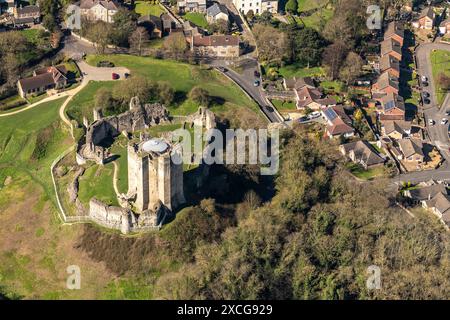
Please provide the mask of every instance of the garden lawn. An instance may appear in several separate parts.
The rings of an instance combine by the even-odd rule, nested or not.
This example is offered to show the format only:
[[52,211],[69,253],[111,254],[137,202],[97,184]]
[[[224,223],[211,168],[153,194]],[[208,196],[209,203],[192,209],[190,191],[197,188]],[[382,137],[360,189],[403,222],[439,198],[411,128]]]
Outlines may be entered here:
[[433,79],[436,89],[436,93],[439,105],[443,105],[442,104],[448,91],[441,87],[438,82],[438,78],[439,74],[443,73],[450,77],[450,52],[443,50],[437,50],[432,52],[431,53],[432,71],[433,75]]
[[205,17],[202,13],[190,12],[188,13],[187,13],[182,17],[189,21],[202,28],[206,28],[209,26]]
[[278,69],[280,75],[287,79],[295,77],[303,77],[322,76],[324,75],[324,71],[321,67],[303,68],[299,67],[294,64],[290,65],[288,65]]
[[287,110],[296,110],[296,106],[295,102],[291,101],[272,100],[271,101],[276,108],[277,109],[280,111]]
[[361,166],[357,164],[353,163],[348,163],[346,166],[354,176],[362,180],[366,180],[367,181],[372,180],[377,177],[382,177],[384,174],[384,166],[380,166],[370,169],[366,170]]
[[158,16],[158,18],[161,14],[165,13],[165,10],[158,4],[154,4],[147,1],[136,1],[135,6],[135,12],[142,16],[147,15],[151,15]]
[[118,202],[113,185],[113,175],[114,169],[112,163],[108,163],[107,165],[93,165],[86,170],[84,174],[79,180],[79,199],[84,205],[88,207],[89,201],[94,197],[103,202],[109,205],[118,206]]

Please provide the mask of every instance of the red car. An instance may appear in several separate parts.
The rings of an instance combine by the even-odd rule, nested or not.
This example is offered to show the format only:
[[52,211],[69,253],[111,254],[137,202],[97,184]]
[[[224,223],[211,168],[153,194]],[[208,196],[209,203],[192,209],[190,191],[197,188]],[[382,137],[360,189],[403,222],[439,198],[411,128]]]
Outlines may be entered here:
[[119,74],[115,73],[112,73],[112,79],[114,80],[118,80],[120,78]]

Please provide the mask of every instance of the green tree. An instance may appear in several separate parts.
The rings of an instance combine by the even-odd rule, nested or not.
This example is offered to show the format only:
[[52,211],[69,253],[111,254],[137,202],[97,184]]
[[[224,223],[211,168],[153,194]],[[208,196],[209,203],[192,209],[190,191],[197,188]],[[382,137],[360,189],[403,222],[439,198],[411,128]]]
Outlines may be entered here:
[[296,14],[297,12],[298,7],[297,0],[288,0],[288,1],[285,6],[286,11],[292,14]]

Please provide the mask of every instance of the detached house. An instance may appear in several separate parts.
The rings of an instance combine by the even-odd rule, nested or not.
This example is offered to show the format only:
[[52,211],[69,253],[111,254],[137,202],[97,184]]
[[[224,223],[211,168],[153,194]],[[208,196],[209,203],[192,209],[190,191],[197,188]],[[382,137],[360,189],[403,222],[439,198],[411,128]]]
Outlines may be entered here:
[[233,3],[237,10],[239,10],[242,14],[246,15],[249,11],[251,11],[255,14],[260,14],[267,11],[274,14],[278,12],[278,0],[233,0]]
[[290,79],[283,79],[283,85],[286,90],[299,90],[303,88],[304,87],[308,87],[311,89],[315,89],[316,87],[314,80],[310,77],[304,77],[298,78],[294,77]]
[[206,12],[206,16],[208,23],[213,23],[219,20],[229,21],[229,14],[228,10],[225,5],[217,3],[214,3],[213,5],[207,8]]
[[382,121],[382,126],[381,130],[383,135],[391,138],[395,140],[399,140],[410,135],[411,133],[411,122],[402,120],[385,120],[387,121]]
[[205,13],[206,11],[206,0],[178,0],[177,3],[178,10],[181,12],[194,12]]
[[402,46],[403,46],[404,40],[404,27],[402,23],[396,21],[388,24],[384,34],[384,40],[387,40],[392,39],[398,42]]
[[387,72],[390,76],[398,78],[400,77],[400,61],[390,55],[384,55],[380,60],[379,68],[381,73]]
[[52,66],[45,68],[39,69],[34,72],[32,77],[20,79],[17,84],[19,93],[21,97],[26,98],[27,96],[40,94],[52,89],[59,89],[64,88],[67,84],[67,69],[63,66]]
[[422,206],[427,209],[430,209],[440,220],[448,231],[450,227],[450,198],[446,192],[438,192],[432,199],[422,201]]
[[400,43],[395,40],[391,38],[392,39],[387,39],[382,42],[381,45],[381,56],[388,55],[389,55],[395,58],[400,61],[402,60],[402,47]]
[[325,107],[334,106],[338,103],[335,99],[324,96],[322,92],[321,92],[316,88],[311,88],[307,86],[302,87],[304,88],[299,89],[295,89],[294,91],[296,95],[296,103],[297,109],[303,109],[308,108],[314,110],[320,110]]
[[161,18],[156,16],[150,15],[144,15],[146,16],[141,16],[138,20],[138,25],[146,28],[150,33],[151,34],[149,34],[151,38],[161,38],[163,35],[163,29],[162,22]]
[[414,162],[418,164],[419,164],[423,163],[424,159],[423,146],[422,141],[419,139],[412,138],[410,139],[402,139],[398,141],[399,146],[403,156],[403,159],[408,162]]
[[119,11],[120,7],[119,3],[115,0],[81,0],[79,5],[81,14],[87,18],[91,20],[101,20],[105,22],[112,23],[113,21],[113,16]]
[[191,50],[195,52],[198,56],[205,56],[225,58],[234,58],[239,57],[240,53],[240,41],[238,36],[219,35],[215,35],[207,36],[200,35],[198,36],[192,36],[190,42],[191,46]]
[[383,94],[393,93],[398,94],[399,90],[399,80],[398,78],[393,76],[388,72],[383,72],[379,77],[377,81],[377,82],[372,85],[372,89],[373,93],[378,94],[385,95]]
[[381,110],[380,121],[391,120],[405,120],[405,106],[403,97],[400,96],[394,93],[389,93],[381,99]]
[[339,148],[340,152],[345,156],[349,157],[353,162],[362,165],[366,169],[367,169],[383,165],[385,161],[385,159],[381,157],[367,141],[362,140],[353,142],[341,145]]
[[327,121],[326,132],[327,136],[331,138],[337,138],[342,136],[346,138],[350,137],[354,135],[354,129],[352,126],[352,121],[345,112],[344,108],[341,106],[336,106],[332,107],[329,107],[323,110],[322,113],[323,118]]
[[412,23],[415,28],[418,28],[428,30],[432,30],[434,25],[435,18],[435,14],[433,9],[432,7],[428,7],[424,9],[423,9],[418,19]]

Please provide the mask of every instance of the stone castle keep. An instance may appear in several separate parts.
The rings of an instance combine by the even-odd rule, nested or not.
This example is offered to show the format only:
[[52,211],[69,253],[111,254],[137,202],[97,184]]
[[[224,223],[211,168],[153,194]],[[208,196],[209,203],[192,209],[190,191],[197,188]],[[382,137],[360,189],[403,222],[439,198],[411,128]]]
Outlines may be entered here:
[[[101,112],[94,110],[94,122],[90,124],[84,118],[85,135],[77,145],[76,160],[80,166],[92,161],[102,165],[112,160],[113,155],[109,155],[107,144],[121,134],[128,137],[127,151],[128,169],[128,190],[126,194],[116,194],[120,206],[110,206],[94,198],[90,200],[86,218],[104,227],[119,230],[125,234],[132,232],[139,232],[158,228],[173,216],[173,211],[186,202],[184,195],[182,153],[182,148],[180,143],[173,144],[168,139],[150,137],[143,130],[162,123],[171,123],[167,110],[162,104],[149,104],[141,105],[137,97],[130,100],[130,110],[117,116],[102,117]],[[214,113],[204,108],[200,108],[196,114],[186,117],[183,125],[200,126],[205,129],[215,128],[216,124]],[[130,138],[135,131],[140,131],[139,138]],[[78,201],[76,192],[72,192],[74,202]],[[78,185],[78,175],[73,183]]]
[[135,198],[134,207],[140,213],[155,207],[160,202],[170,210],[177,207],[185,202],[183,190],[183,168],[182,164],[176,164],[171,160],[171,156],[181,158],[181,154],[180,145],[173,146],[161,139],[151,139],[138,143],[130,143],[128,146],[128,196]]

